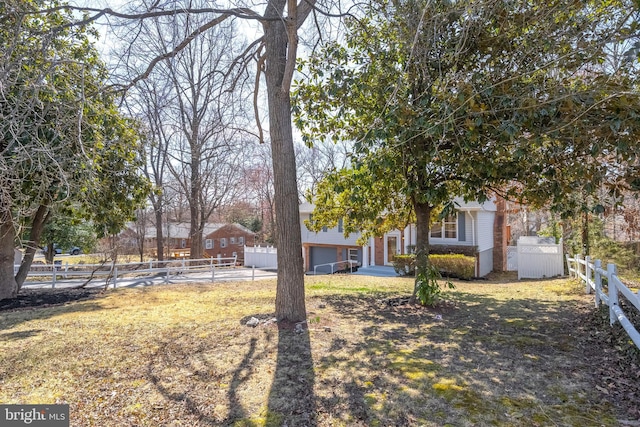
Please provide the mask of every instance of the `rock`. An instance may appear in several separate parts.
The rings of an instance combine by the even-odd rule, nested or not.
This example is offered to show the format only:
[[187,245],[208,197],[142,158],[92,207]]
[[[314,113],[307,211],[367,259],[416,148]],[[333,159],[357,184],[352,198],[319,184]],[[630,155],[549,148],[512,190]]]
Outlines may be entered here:
[[331,328],[329,327],[324,327],[324,331],[327,332],[331,332]]
[[250,317],[252,318],[248,321],[247,321],[246,325],[251,327],[255,327],[259,325],[260,321],[255,317]]

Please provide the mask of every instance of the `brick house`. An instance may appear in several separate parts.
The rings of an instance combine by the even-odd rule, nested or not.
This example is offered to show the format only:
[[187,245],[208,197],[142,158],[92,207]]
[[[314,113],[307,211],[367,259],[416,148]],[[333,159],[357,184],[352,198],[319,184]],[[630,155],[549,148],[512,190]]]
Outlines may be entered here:
[[[207,223],[204,228],[203,237],[204,257],[232,257],[235,253],[239,260],[243,259],[245,244],[254,245],[255,233],[240,224],[230,223]],[[190,223],[171,222],[163,225],[163,234],[165,254],[168,258],[186,258],[190,256],[191,241],[190,234]],[[119,237],[121,248],[129,253],[137,253],[138,247],[138,235],[135,230],[135,224],[128,224],[127,228],[120,233]],[[145,253],[156,256],[156,226],[147,226],[144,231],[144,243]]]
[[234,223],[228,224],[212,224],[212,227],[208,229],[208,233],[205,233],[204,242],[204,251],[206,257],[224,257],[222,258],[237,256],[239,261],[244,260],[244,245],[254,245],[255,241],[255,233],[240,224]]

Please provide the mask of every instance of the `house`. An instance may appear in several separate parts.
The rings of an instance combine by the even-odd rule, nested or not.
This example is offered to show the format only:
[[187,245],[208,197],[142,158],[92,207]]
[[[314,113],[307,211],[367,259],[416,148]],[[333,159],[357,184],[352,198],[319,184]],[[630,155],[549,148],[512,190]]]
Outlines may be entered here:
[[244,259],[244,247],[246,244],[253,245],[255,242],[255,233],[240,224],[234,223],[229,224],[211,224],[212,226],[205,235],[204,240],[204,251],[206,257],[220,257],[224,258],[236,256],[240,261]]
[[[254,244],[255,233],[240,224],[232,223],[208,223],[204,225],[203,235],[204,257],[231,257],[237,255],[239,259],[243,259],[245,243]],[[170,222],[163,225],[163,237],[166,256],[170,258],[185,258],[190,256],[191,243],[190,230],[190,224],[183,222]],[[138,249],[138,235],[135,224],[131,223],[119,236],[121,247],[134,254]],[[156,241],[157,231],[155,226],[146,226],[144,230],[144,248],[146,252],[156,256]]]
[[[476,277],[482,277],[493,271],[504,271],[506,259],[506,242],[507,234],[505,228],[504,200],[498,199],[480,203],[474,201],[466,202],[460,198],[455,198],[457,212],[439,223],[431,225],[430,246],[443,252],[459,253],[474,253],[476,258]],[[303,221],[310,219],[314,206],[308,203],[300,205],[303,254],[306,271],[311,271],[318,265],[350,260],[356,261],[362,267],[387,265],[392,266],[394,255],[410,253],[416,242],[416,228],[413,224],[402,230],[395,230],[387,233],[383,236],[370,238],[365,246],[358,245],[359,232],[344,238],[341,224],[333,228],[324,228],[317,233],[307,228]]]

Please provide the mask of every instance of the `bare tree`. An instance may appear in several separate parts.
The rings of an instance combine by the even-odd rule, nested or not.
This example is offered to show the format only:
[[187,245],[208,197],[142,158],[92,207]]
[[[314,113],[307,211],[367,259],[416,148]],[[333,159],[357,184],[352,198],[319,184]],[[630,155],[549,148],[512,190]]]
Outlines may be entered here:
[[[159,190],[150,197],[156,213],[156,223],[162,224],[162,189],[166,183],[165,169],[173,175],[176,190],[183,195],[188,207],[190,224],[191,258],[198,259],[204,255],[203,230],[210,217],[227,199],[233,199],[240,168],[237,142],[241,127],[235,123],[246,116],[242,110],[241,90],[244,69],[227,69],[242,47],[238,40],[234,23],[230,21],[220,24],[200,36],[175,55],[162,61],[147,78],[138,85],[135,98],[142,107],[152,138],[147,149],[151,163],[149,172]],[[203,15],[181,15],[170,19],[157,18],[146,20],[137,38],[146,41],[142,47],[140,43],[135,46],[136,59],[154,57],[168,50],[171,43],[186,37],[205,22]],[[159,257],[163,227],[156,227]],[[203,5],[191,0],[186,6]]]
[[[210,7],[196,8],[186,7],[173,1],[156,2],[136,13],[120,13],[110,9],[99,9],[88,7],[75,7],[74,9],[92,14],[83,21],[94,21],[106,15],[136,22],[155,17],[174,17],[180,15],[202,15],[207,17],[201,25],[181,40],[177,40],[170,44],[165,52],[152,60],[145,71],[131,81],[130,86],[147,77],[159,63],[176,55],[193,41],[224,21],[234,18],[260,23],[262,32],[229,67],[245,67],[252,61],[256,59],[260,73],[264,74],[269,115],[269,139],[271,144],[275,194],[274,203],[277,214],[278,272],[276,303],[276,317],[283,320],[298,321],[306,319],[301,237],[297,194],[296,163],[292,129],[290,92],[298,53],[298,32],[312,11],[320,12],[315,0],[269,0],[255,9],[243,4],[226,8]],[[255,83],[260,83],[259,73]]]

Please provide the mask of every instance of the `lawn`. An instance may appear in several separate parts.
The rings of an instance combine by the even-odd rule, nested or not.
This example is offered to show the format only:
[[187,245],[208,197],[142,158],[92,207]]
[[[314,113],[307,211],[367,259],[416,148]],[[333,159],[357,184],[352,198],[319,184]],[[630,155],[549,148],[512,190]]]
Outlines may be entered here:
[[[426,426],[600,426],[633,425],[640,414],[634,402],[621,402],[615,386],[621,381],[631,383],[623,395],[636,400],[637,371],[609,370],[602,364],[638,363],[620,348],[581,287],[569,280],[519,281],[506,279],[456,283],[456,289],[446,294],[444,303],[435,309],[389,304],[395,297],[410,294],[412,280],[350,276],[307,277],[308,330],[296,331],[270,322],[275,294],[275,281],[159,286],[109,291],[86,300],[55,306],[0,312],[0,403],[70,403],[71,426]],[[252,316],[264,321],[257,327],[245,326]]]

